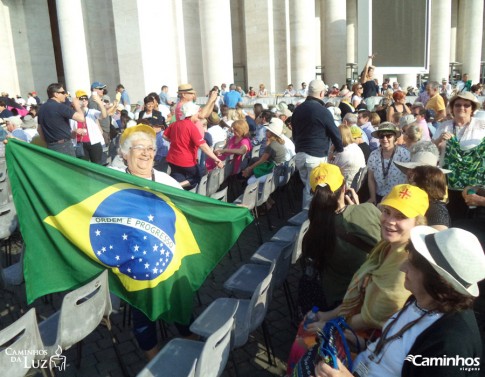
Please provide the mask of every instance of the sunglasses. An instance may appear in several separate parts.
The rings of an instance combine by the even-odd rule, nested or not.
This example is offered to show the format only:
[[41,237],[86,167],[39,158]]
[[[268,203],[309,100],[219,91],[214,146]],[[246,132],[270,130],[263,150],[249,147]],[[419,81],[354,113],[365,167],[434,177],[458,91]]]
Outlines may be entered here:
[[66,94],[66,91],[57,91],[56,93],[62,94]]
[[454,103],[454,107],[458,108],[461,107],[470,108],[472,105],[469,103]]
[[390,139],[396,135],[393,134],[381,134],[377,137],[380,139],[385,139],[383,138]]
[[88,97],[80,97],[79,100],[82,101],[84,100],[88,100]]

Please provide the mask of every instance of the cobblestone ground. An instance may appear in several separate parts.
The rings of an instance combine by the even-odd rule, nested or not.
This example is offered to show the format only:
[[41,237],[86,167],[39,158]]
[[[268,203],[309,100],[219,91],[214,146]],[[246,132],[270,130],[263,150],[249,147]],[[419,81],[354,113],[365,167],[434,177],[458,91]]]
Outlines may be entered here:
[[[233,351],[239,376],[261,377],[266,376],[285,376],[286,361],[296,330],[290,319],[289,311],[283,290],[278,289],[273,292],[273,297],[266,317],[276,357],[276,366],[269,365],[262,334],[259,329],[251,335],[248,343],[243,347]],[[57,372],[57,376],[122,376],[122,370],[115,353],[109,333],[105,327],[100,326],[83,341],[82,354],[79,368],[75,365],[78,363],[77,346],[62,352],[67,359],[67,367],[65,371]],[[200,303],[196,300],[195,317],[203,311],[215,298],[227,296],[222,287],[225,280],[242,264],[248,261],[259,246],[255,225],[251,224],[240,236],[239,243],[243,262],[240,258],[238,245],[234,246],[208,278],[200,290]],[[119,343],[118,348],[129,375],[134,376],[147,364],[143,352],[139,350],[131,329],[131,325],[123,322],[123,309],[111,315],[112,329]],[[14,291],[15,297],[2,291],[0,298],[0,325],[2,329],[20,316],[20,307],[26,308],[25,294],[22,287]],[[284,216],[279,217],[274,207],[269,214],[273,228],[269,228],[266,216],[261,217],[261,226],[264,241],[268,241],[278,228],[286,224],[286,219],[293,215],[289,205],[290,194],[286,193],[279,199],[285,206]],[[39,322],[61,308],[63,293],[53,294],[49,303],[40,298],[28,307],[36,307]],[[294,265],[290,270],[288,278],[294,300],[296,299],[297,283],[300,271],[298,265]],[[167,326],[168,338],[160,340],[161,346],[177,335],[175,326]],[[222,376],[236,376],[233,364],[229,362]],[[17,258],[18,242],[14,241],[14,262]],[[295,191],[302,196],[299,185]],[[300,209],[301,203],[297,202],[295,207]],[[5,263],[3,255],[1,262]]]

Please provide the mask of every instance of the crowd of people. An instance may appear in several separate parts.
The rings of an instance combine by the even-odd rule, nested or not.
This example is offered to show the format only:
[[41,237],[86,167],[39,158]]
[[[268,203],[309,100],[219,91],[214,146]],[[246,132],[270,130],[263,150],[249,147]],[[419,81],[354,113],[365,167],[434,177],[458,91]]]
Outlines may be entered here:
[[[484,244],[485,237],[485,112],[477,97],[479,90],[469,82],[452,87],[447,83],[428,82],[419,95],[411,98],[410,87],[406,94],[397,83],[377,85],[371,55],[358,81],[350,88],[336,84],[331,88],[318,78],[296,90],[289,84],[282,97],[302,97],[296,104],[280,101],[275,107],[256,102],[251,108],[244,106],[243,97],[268,97],[267,89],[261,84],[257,93],[251,86],[247,93],[234,84],[211,88],[203,107],[196,104],[197,94],[191,84],[179,84],[176,101],[168,97],[168,86],[163,86],[160,93],[149,93],[133,107],[123,85],[117,85],[115,99],[112,103],[102,82],[92,82],[90,95],[80,89],[70,97],[62,84],[54,83],[47,88],[48,99],[42,104],[19,104],[26,114],[4,113],[13,109],[0,100],[0,115],[6,122],[5,136],[39,144],[56,151],[185,190],[195,190],[203,175],[231,160],[237,184],[263,183],[270,172],[294,159],[303,187],[302,209],[307,210],[310,226],[304,238],[302,255],[303,275],[300,281],[298,308],[302,318],[314,305],[319,307],[318,320],[308,326],[309,339],[330,319],[341,315],[370,344],[355,362],[362,375],[426,375],[404,359],[412,351],[431,357],[455,353],[464,357],[480,357],[480,343],[472,311],[473,297],[479,296],[478,284],[485,276]],[[140,313],[135,313],[135,336],[149,359],[158,351],[156,338],[149,334],[154,326]],[[290,373],[314,343],[298,335],[288,364]],[[338,370],[318,362],[313,373],[319,376],[349,375],[343,366]],[[376,107],[371,108],[369,98],[382,97]],[[451,374],[439,368],[439,375],[462,375],[456,371]],[[431,344],[430,335],[446,345]],[[450,346],[462,338],[462,348]],[[190,335],[186,327],[180,326],[180,333]]]

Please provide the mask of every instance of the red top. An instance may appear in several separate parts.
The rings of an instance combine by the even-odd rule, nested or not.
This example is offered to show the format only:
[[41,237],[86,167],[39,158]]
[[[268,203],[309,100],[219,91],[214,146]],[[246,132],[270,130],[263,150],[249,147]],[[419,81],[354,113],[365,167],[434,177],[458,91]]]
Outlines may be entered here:
[[174,122],[164,132],[164,134],[170,142],[170,146],[166,160],[168,162],[181,167],[194,167],[197,163],[197,152],[199,146],[205,143],[205,141],[194,123],[189,119],[185,119]]

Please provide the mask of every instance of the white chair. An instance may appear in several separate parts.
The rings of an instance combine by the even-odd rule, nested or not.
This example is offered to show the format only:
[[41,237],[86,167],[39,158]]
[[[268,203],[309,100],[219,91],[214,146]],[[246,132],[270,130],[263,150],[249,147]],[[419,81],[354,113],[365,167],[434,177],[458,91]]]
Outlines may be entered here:
[[[1,375],[11,377],[22,377],[26,375],[34,364],[37,365],[36,360],[41,360],[45,357],[41,354],[28,351],[39,351],[44,349],[37,324],[35,308],[32,308],[18,320],[7,327],[0,331],[0,367]],[[45,368],[40,368],[44,376],[48,376]],[[23,356],[15,356],[14,362],[11,358],[15,355],[19,355],[21,351]],[[7,347],[10,351],[6,352]]]
[[232,306],[232,310],[228,310],[221,319],[221,326],[206,338],[208,339],[204,342],[182,339],[173,339],[154,357],[136,377],[152,377],[161,376],[184,377],[188,376],[203,377],[216,377],[221,375],[227,363],[230,350],[230,343],[235,314],[238,306],[237,302]]
[[223,175],[223,170],[218,168],[214,168],[209,174],[207,183],[206,196],[210,196],[218,191],[220,184],[220,176],[221,172]]
[[254,221],[259,239],[261,244],[263,243],[262,235],[258,218],[257,219],[256,206],[258,196],[259,184],[258,180],[254,183],[247,185],[245,189],[243,194],[234,201],[233,204],[243,206],[249,209],[255,218],[255,221]]
[[308,218],[308,210],[305,209],[295,215],[288,220],[288,224],[289,223],[292,225],[299,226],[303,224]]
[[[121,366],[124,374],[126,375],[125,367],[116,346],[117,341],[111,331],[111,324],[109,318],[112,308],[109,291],[108,282],[108,270],[104,270],[100,275],[85,285],[65,295],[62,302],[61,309],[39,324],[39,328],[44,347],[47,352],[46,358],[54,355],[58,347],[61,347],[64,351],[82,340],[90,334],[103,322],[105,323],[113,341],[115,351]],[[80,363],[81,355],[81,348],[78,348],[78,364]]]
[[251,151],[251,159],[255,158],[259,158],[260,151],[261,147],[261,144],[254,146],[253,147]]
[[367,176],[367,170],[368,170],[367,166],[364,167],[359,169],[359,170],[355,175],[352,182],[351,187],[352,188],[357,192],[359,191],[364,181],[364,180]]
[[206,196],[207,190],[207,186],[208,178],[209,174],[204,174],[206,175],[202,176],[200,181],[198,185],[197,184],[197,188],[196,192],[201,195]]
[[228,187],[225,187],[225,188],[215,193],[210,196],[211,198],[225,202],[227,202],[227,197]]
[[272,356],[271,358],[272,350],[271,341],[265,320],[266,315],[272,291],[271,286],[275,264],[273,263],[264,279],[258,284],[250,300],[248,299],[224,298],[219,298],[212,302],[206,310],[197,317],[190,327],[190,330],[194,333],[207,338],[219,328],[220,324],[238,302],[238,306],[235,316],[234,339],[232,345],[232,349],[241,347],[246,344],[251,333],[261,326],[268,356],[268,362],[273,365]]

